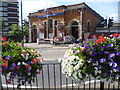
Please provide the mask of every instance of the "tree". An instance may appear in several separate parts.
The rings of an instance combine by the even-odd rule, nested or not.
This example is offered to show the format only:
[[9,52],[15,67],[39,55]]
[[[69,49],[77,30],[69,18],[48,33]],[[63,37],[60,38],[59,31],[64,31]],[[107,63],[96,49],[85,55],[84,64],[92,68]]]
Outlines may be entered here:
[[20,35],[21,37],[22,33],[20,29],[22,28],[20,26],[16,24],[12,24],[10,27],[10,29],[12,30],[7,33],[11,36],[16,36]]
[[[23,20],[23,26],[21,28],[21,26],[16,24],[12,24],[10,27],[11,31],[10,31],[7,33],[11,36],[20,36],[25,37],[28,42],[29,30],[29,22],[28,24],[27,20]],[[23,28],[23,33],[22,31]]]

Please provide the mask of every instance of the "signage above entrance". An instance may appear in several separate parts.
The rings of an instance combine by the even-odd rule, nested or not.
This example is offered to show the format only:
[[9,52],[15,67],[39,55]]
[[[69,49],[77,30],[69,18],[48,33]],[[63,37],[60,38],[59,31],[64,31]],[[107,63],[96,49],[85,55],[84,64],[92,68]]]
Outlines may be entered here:
[[62,12],[58,13],[50,14],[46,15],[38,16],[38,18],[42,18],[52,16],[63,15],[64,13],[65,12]]

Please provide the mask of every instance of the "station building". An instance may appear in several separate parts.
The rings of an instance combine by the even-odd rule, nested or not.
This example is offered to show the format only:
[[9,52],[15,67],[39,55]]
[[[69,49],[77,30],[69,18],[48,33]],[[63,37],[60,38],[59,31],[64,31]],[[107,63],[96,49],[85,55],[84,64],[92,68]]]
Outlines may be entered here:
[[38,11],[33,13],[29,13],[29,17],[28,15],[30,28],[29,34],[30,32],[29,42],[35,42],[45,40],[51,40],[53,36],[59,36],[63,37],[69,35],[71,35],[75,37],[76,39],[81,38],[81,35],[86,35],[86,38],[89,34],[93,34],[97,33],[95,31],[97,24],[103,20],[103,17],[101,16],[87,5],[88,4],[82,3],[78,4],[70,5],[67,6],[63,5],[57,7],[53,7],[45,9],[39,10]]

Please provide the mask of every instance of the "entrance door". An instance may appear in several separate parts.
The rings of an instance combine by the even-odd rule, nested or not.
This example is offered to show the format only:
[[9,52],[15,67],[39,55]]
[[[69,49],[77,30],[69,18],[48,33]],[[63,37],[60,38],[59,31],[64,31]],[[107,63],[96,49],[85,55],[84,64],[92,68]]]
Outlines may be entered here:
[[33,29],[33,37],[32,35],[33,39],[32,38],[33,41],[32,42],[36,43],[37,41],[37,28],[34,24]]
[[74,21],[71,26],[71,33],[74,38],[75,36],[75,39],[78,39],[78,23],[75,21]]

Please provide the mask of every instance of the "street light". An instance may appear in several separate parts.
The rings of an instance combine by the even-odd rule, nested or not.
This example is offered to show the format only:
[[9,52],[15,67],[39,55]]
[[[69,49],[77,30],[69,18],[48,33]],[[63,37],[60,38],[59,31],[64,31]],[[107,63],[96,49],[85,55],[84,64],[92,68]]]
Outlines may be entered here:
[[[22,41],[24,37],[23,28],[23,21],[22,17],[23,19],[22,8],[22,0],[21,0],[20,4],[21,8],[21,25],[22,37]],[[24,47],[24,42],[22,44]]]

